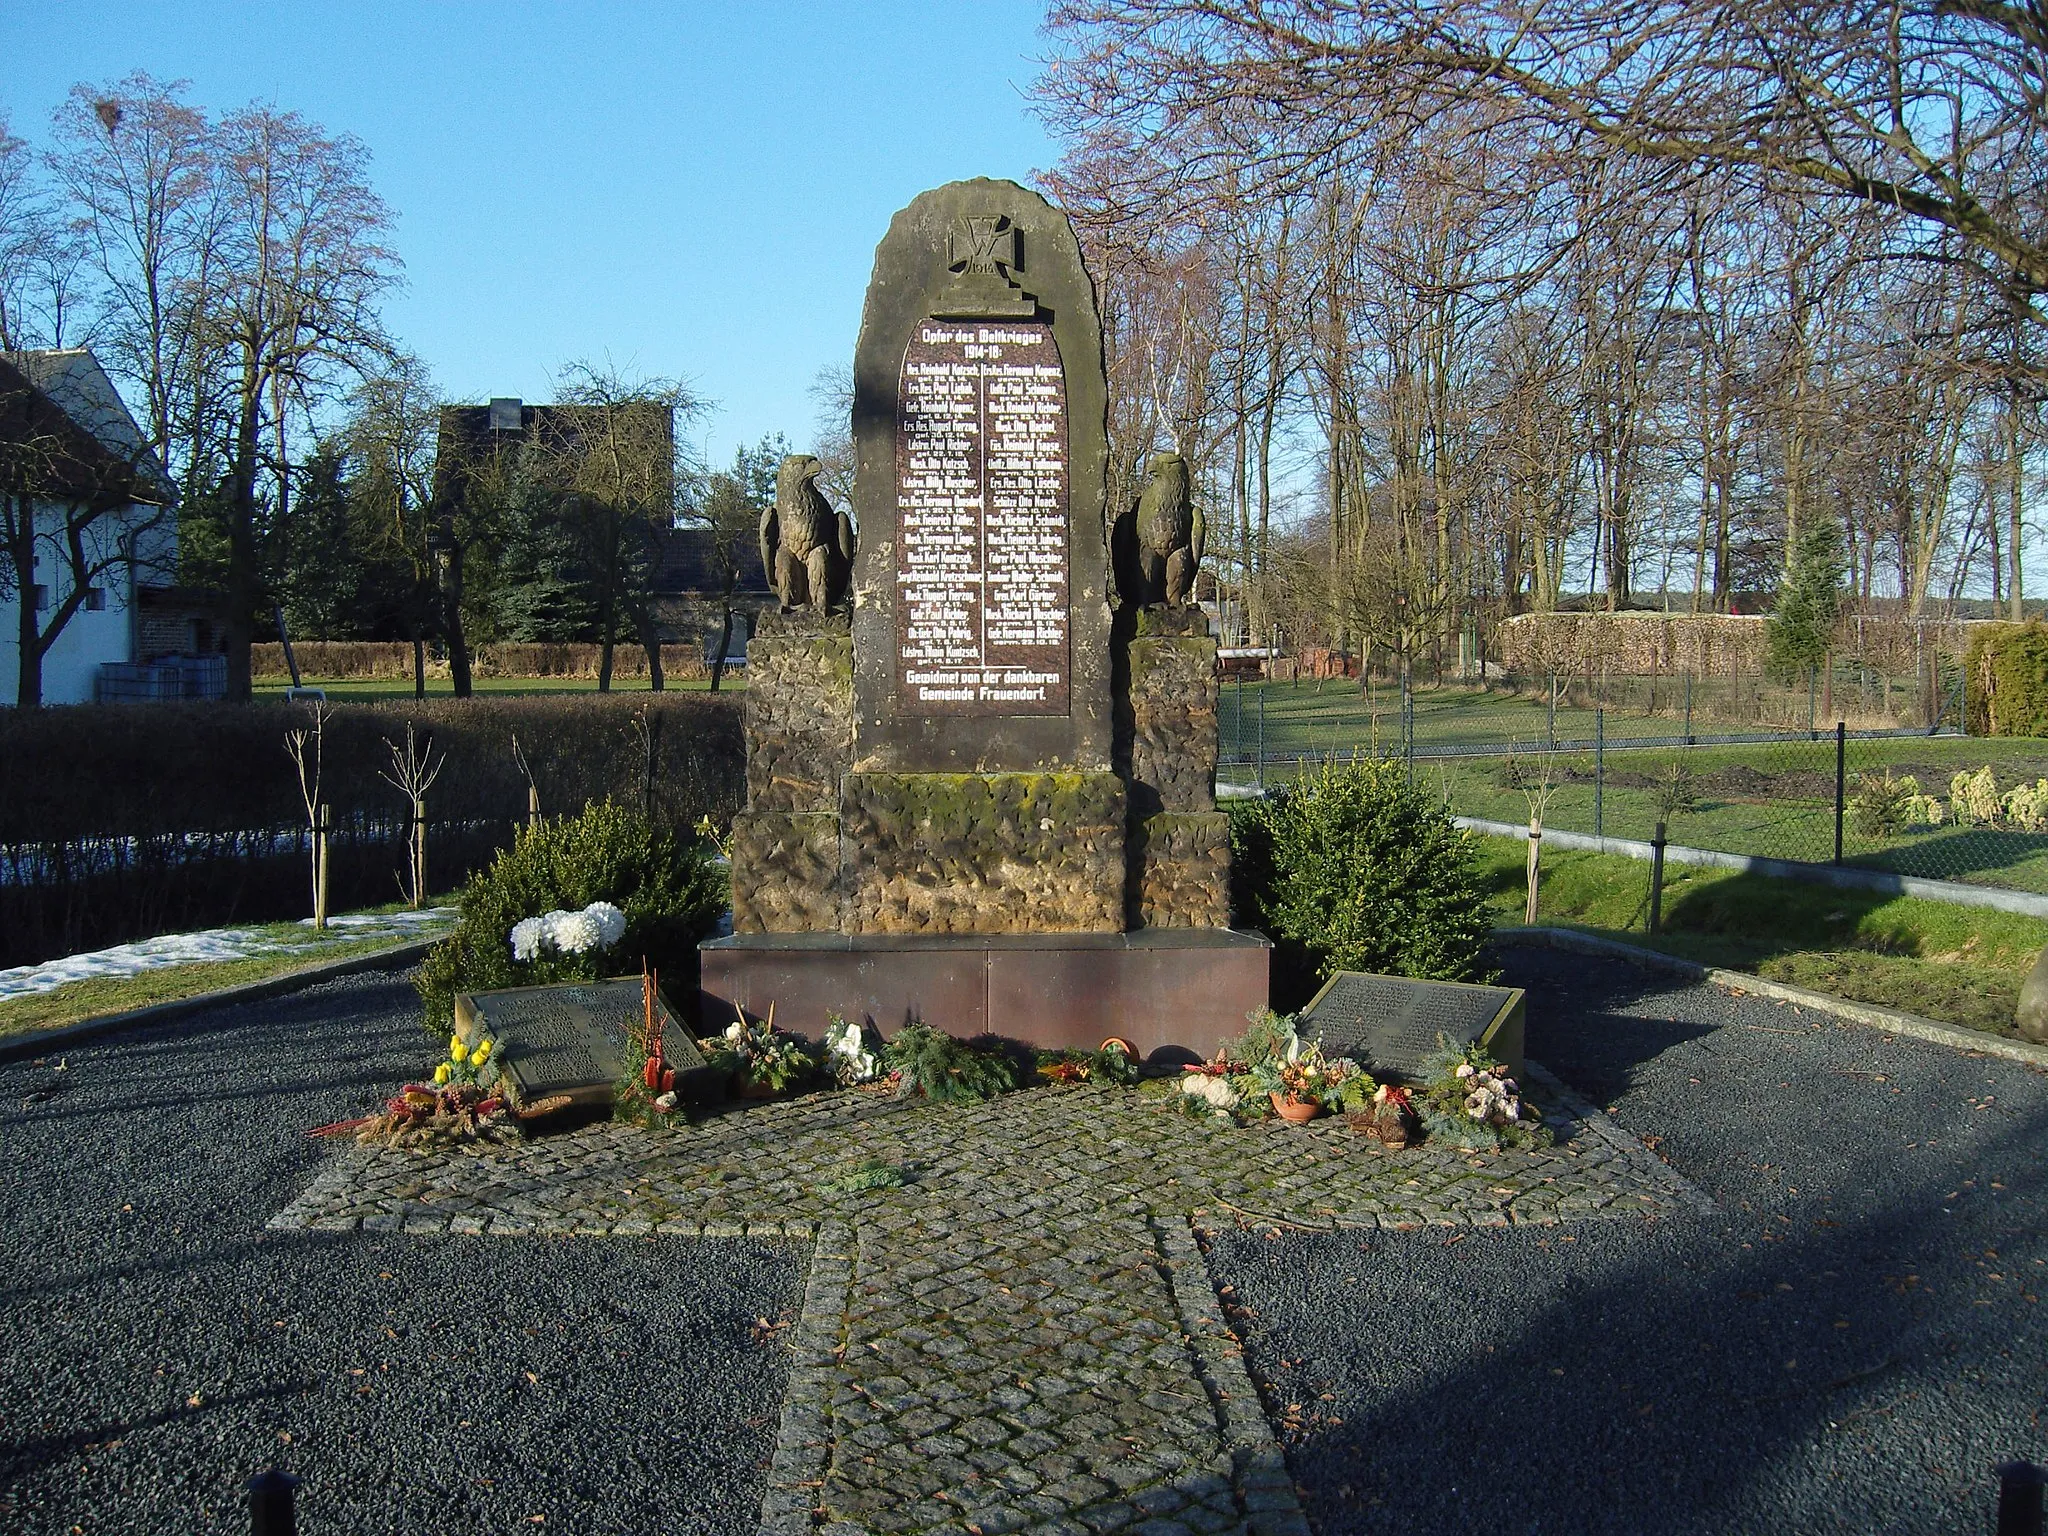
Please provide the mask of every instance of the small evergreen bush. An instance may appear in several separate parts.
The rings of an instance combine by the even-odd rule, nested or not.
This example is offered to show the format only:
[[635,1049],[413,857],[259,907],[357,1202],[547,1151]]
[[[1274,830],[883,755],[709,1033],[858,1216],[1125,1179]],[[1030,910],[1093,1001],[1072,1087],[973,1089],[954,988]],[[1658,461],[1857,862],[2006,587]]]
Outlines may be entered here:
[[1408,784],[1402,764],[1387,758],[1327,762],[1283,795],[1233,807],[1232,838],[1237,922],[1264,931],[1276,945],[1276,984],[1285,1002],[1296,1003],[1322,978],[1341,968],[1441,980],[1481,980],[1480,954],[1491,928],[1481,866],[1474,840],[1457,828],[1437,798]]
[[[639,972],[643,960],[664,973],[685,971],[693,963],[696,944],[709,934],[728,901],[727,877],[708,851],[607,800],[590,804],[579,816],[546,821],[522,830],[486,870],[472,877],[463,893],[459,927],[422,962],[416,985],[425,1005],[427,1030],[438,1037],[452,1026],[455,993]],[[577,910],[597,901],[611,902],[625,913],[625,935],[613,948],[572,955],[544,950],[530,962],[515,961],[509,936],[515,923],[558,909]]]
[[2048,734],[2048,627],[2036,622],[2022,625],[1988,624],[1973,626],[1965,662],[1965,713],[1968,733],[1978,735],[2038,737]]
[[1799,678],[1825,662],[1839,620],[1844,564],[1841,527],[1827,514],[1813,514],[1800,528],[1773,613],[1766,618],[1765,631],[1768,669],[1781,675]]

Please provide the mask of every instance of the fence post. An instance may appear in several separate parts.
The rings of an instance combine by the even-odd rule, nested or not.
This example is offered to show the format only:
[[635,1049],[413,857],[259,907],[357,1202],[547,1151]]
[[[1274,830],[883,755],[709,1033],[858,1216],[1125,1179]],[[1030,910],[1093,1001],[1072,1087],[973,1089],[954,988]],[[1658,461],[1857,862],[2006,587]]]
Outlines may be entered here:
[[1241,670],[1235,680],[1234,729],[1234,755],[1241,762],[1244,747],[1243,734],[1243,699],[1244,679]]
[[275,1466],[253,1476],[247,1485],[250,1503],[252,1536],[295,1536],[295,1490],[300,1480]]
[[1693,735],[1693,697],[1694,673],[1689,669],[1685,672],[1684,735],[1685,745],[1690,746],[1694,744]]
[[1266,689],[1262,686],[1257,692],[1258,706],[1257,756],[1256,782],[1260,789],[1264,790],[1265,729],[1266,721]]
[[1816,688],[1817,670],[1809,665],[1808,712],[1808,726],[1810,739],[1818,739],[1816,725]]
[[1843,862],[1843,836],[1845,805],[1845,763],[1846,733],[1845,722],[1838,720],[1835,735],[1835,784],[1833,861],[1837,866]]
[[1995,1536],[2044,1536],[2043,1486],[2048,1476],[2040,1467],[2024,1461],[2003,1464],[1999,1467],[2000,1487]]
[[541,819],[540,803],[537,786],[530,783],[528,799],[528,828],[538,827]]
[[1595,838],[1603,836],[1604,762],[1604,707],[1596,711],[1594,833]]
[[1652,881],[1647,932],[1653,936],[1659,932],[1661,916],[1661,893],[1663,878],[1666,842],[1666,823],[1660,820],[1656,823],[1652,843]]

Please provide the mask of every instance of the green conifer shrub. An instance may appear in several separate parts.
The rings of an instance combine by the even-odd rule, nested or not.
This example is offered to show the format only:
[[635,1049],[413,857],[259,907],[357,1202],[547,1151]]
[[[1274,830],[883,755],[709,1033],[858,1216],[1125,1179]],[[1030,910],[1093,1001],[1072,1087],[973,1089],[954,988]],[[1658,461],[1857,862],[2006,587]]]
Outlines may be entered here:
[[1491,929],[1475,840],[1456,827],[1436,796],[1408,784],[1403,764],[1388,758],[1326,762],[1284,793],[1265,800],[1237,802],[1231,810],[1235,921],[1265,932],[1275,942],[1275,992],[1281,1006],[1296,1006],[1331,972],[1344,969],[1448,980],[1481,980],[1481,950]]
[[[581,814],[522,829],[487,869],[472,877],[463,891],[458,929],[426,955],[416,981],[429,1034],[439,1037],[452,1026],[455,993],[640,972],[642,961],[670,975],[694,974],[695,946],[710,933],[729,900],[728,877],[709,850],[607,800],[590,804]],[[582,955],[545,954],[526,963],[514,960],[509,938],[514,923],[558,909],[576,910],[598,901],[611,902],[626,914],[626,933],[615,947]]]

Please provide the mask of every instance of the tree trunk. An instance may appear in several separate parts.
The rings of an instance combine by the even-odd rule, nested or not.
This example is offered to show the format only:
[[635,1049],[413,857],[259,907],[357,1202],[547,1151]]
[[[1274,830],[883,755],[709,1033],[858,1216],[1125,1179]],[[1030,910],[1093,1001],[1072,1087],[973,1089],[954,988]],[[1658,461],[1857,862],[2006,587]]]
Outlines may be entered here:
[[728,597],[724,606],[721,632],[716,654],[712,660],[710,691],[715,693],[720,690],[733,627],[734,611]]
[[34,504],[31,498],[18,495],[12,498],[13,511],[8,552],[17,600],[17,708],[39,708],[42,700],[42,658],[34,600]]
[[414,626],[413,641],[413,671],[415,683],[415,698],[422,700],[426,697],[424,674],[424,641],[422,627],[416,622]]
[[472,693],[471,661],[462,625],[461,604],[464,577],[462,547],[457,543],[451,548],[446,568],[446,589],[444,593],[444,636],[447,644],[453,690],[456,697],[470,697]]
[[2010,622],[2024,622],[2022,566],[2022,509],[2024,462],[2018,401],[2011,403],[2009,430],[2009,486],[2008,553],[2010,612]]
[[229,501],[226,638],[227,664],[226,698],[244,702],[252,697],[251,648],[260,587],[255,534],[255,484],[261,384],[253,351],[245,357],[238,412],[235,459]]

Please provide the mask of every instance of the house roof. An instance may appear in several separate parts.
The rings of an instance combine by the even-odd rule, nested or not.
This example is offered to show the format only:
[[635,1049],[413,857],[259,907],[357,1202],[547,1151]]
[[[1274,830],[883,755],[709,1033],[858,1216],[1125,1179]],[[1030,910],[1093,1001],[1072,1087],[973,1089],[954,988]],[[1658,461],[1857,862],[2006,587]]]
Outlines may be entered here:
[[[722,576],[714,558],[715,540],[714,530],[702,527],[678,527],[663,542],[661,561],[652,586],[658,595],[712,597],[722,593]],[[738,577],[734,595],[755,598],[767,597],[771,591],[755,539],[748,537],[738,543]]]
[[[128,499],[165,505],[175,498],[175,489],[107,374],[89,349],[39,349],[0,352],[0,365],[30,387],[98,448],[98,455],[75,449],[75,457],[99,462],[74,466],[97,481],[118,478]],[[17,412],[8,412],[0,431],[22,429],[28,419]],[[22,386],[0,373],[0,389],[11,383],[16,394]]]

